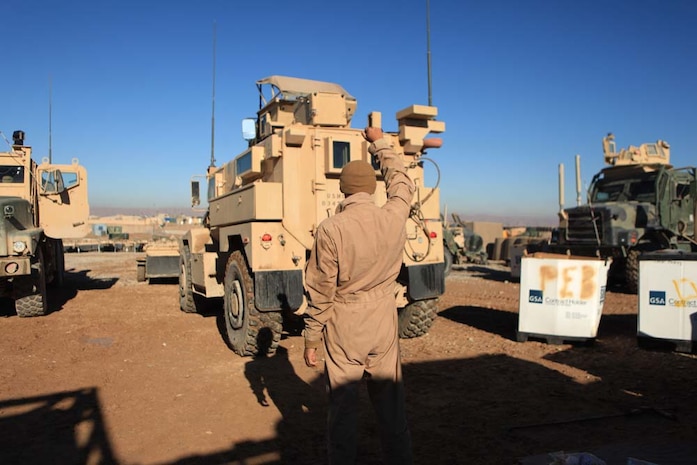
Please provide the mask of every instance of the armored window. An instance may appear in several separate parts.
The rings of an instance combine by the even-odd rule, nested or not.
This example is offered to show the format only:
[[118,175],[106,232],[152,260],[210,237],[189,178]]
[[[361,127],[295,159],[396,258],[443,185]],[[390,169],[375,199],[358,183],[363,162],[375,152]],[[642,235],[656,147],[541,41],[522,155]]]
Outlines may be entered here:
[[216,183],[215,176],[211,176],[208,180],[207,187],[207,197],[209,201],[213,199],[217,196],[216,189],[215,190]]
[[239,157],[236,161],[236,173],[239,175],[252,169],[252,156],[251,151]]
[[24,166],[0,166],[0,181],[3,183],[24,183]]
[[62,172],[64,187],[67,189],[78,184],[78,174],[75,172]]
[[690,184],[688,183],[677,183],[676,188],[675,199],[680,200],[689,198],[690,192]]
[[338,141],[332,141],[333,157],[333,169],[340,169],[344,167],[350,160],[350,145],[348,142]]
[[630,200],[643,201],[651,201],[655,199],[655,179],[649,179],[631,183],[630,188]]
[[59,193],[57,175],[56,171],[42,171],[40,175],[41,183],[41,188],[43,192],[48,193]]
[[624,183],[608,183],[600,181],[595,187],[595,191],[592,197],[592,202],[598,202],[617,201],[620,197],[624,189]]

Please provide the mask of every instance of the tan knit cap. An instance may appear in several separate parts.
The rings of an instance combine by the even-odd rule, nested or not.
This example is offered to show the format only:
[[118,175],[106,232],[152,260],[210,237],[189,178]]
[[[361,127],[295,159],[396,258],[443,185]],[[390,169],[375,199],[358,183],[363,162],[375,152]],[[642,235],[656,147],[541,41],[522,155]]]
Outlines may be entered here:
[[373,167],[367,162],[360,160],[356,160],[350,162],[343,167],[340,176],[340,188],[341,192],[348,195],[360,192],[365,192],[370,194],[374,194],[376,187],[376,176]]

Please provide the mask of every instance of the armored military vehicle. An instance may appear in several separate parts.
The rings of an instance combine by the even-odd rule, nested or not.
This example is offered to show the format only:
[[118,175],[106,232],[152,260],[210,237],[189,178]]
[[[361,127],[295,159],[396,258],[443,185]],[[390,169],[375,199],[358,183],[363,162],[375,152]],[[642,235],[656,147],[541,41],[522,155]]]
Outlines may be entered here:
[[443,235],[445,262],[445,272],[446,276],[450,273],[453,264],[458,264],[471,263],[484,265],[488,263],[488,257],[484,245],[483,238],[467,227],[458,214],[452,213],[452,223],[444,219],[443,224]]
[[24,131],[14,131],[10,152],[0,152],[0,206],[3,216],[0,226],[0,297],[9,297],[14,300],[16,313],[21,317],[42,316],[48,312],[47,284],[62,285],[64,274],[64,253],[62,239],[83,237],[89,232],[86,170],[74,159],[71,165],[50,164],[45,158],[39,165],[33,160],[31,147],[24,145]]
[[179,247],[178,240],[171,238],[165,238],[157,240],[156,239],[144,245],[143,249],[145,256],[136,259],[137,282],[144,282],[151,279],[176,278],[179,276]]
[[[181,310],[194,313],[209,299],[222,297],[225,330],[230,347],[241,356],[258,352],[257,338],[263,327],[271,334],[270,353],[277,348],[283,323],[304,312],[307,305],[304,294],[304,269],[313,241],[313,234],[321,221],[332,215],[344,197],[339,188],[339,175],[344,165],[353,160],[364,160],[374,164],[376,176],[381,179],[380,171],[368,151],[368,144],[362,136],[362,128],[351,128],[351,122],[357,107],[357,100],[338,84],[281,76],[272,76],[256,82],[260,100],[257,117],[242,122],[248,149],[220,167],[210,166],[206,175],[208,208],[204,220],[207,228],[188,231],[180,245],[180,266],[179,285]],[[440,140],[427,138],[428,134],[444,132],[445,123],[435,120],[437,109],[429,106],[413,105],[397,113],[398,133],[384,133],[404,162],[417,187],[410,217],[405,225],[408,239],[404,251],[404,263],[395,292],[399,315],[400,337],[416,337],[428,332],[437,313],[437,299],[444,291],[442,227],[439,216],[439,190],[424,186],[425,149],[440,147]],[[381,205],[386,199],[384,182],[378,182],[375,201]],[[199,204],[199,181],[192,181],[192,204]],[[381,127],[381,113],[373,112],[368,116],[372,126]]]
[[[611,277],[623,279],[629,292],[636,292],[638,285],[638,257],[643,252],[665,249],[695,250],[697,246],[694,221],[697,205],[694,200],[697,196],[696,167],[674,168],[670,163],[670,145],[664,141],[633,146],[617,151],[613,134],[603,138],[604,161],[609,165],[594,176],[588,191],[588,204],[561,210],[559,229],[550,246],[557,251],[586,256],[613,257]],[[560,198],[563,198],[563,181],[560,176]]]

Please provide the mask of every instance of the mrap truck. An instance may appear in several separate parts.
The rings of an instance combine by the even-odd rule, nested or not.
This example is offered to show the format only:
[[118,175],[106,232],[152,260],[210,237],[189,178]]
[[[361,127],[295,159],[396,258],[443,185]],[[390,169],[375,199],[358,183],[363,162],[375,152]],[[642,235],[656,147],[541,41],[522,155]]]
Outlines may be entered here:
[[[248,149],[219,167],[210,166],[205,177],[208,208],[204,217],[205,228],[191,230],[180,240],[179,305],[184,312],[199,312],[210,299],[222,298],[225,334],[229,347],[240,355],[253,355],[262,350],[269,354],[274,352],[279,343],[284,322],[297,321],[307,307],[304,285],[304,271],[316,230],[321,221],[331,216],[344,197],[339,188],[339,174],[349,161],[364,160],[373,164],[378,181],[375,197],[378,206],[386,201],[385,186],[378,166],[368,151],[369,144],[362,136],[362,128],[351,128],[351,122],[357,107],[357,100],[338,84],[283,76],[272,76],[256,82],[260,100],[258,115],[242,122]],[[424,175],[425,149],[440,147],[440,140],[426,136],[446,130],[444,122],[436,120],[437,108],[430,106],[412,105],[397,113],[398,132],[384,134],[403,161],[416,187],[411,213],[405,225],[407,235],[402,267],[395,290],[400,338],[418,337],[428,332],[437,314],[438,297],[444,292],[444,257],[438,188],[424,186]],[[200,204],[200,181],[192,180],[192,205]],[[373,111],[368,118],[370,126],[381,127],[381,113]]]
[[[563,179],[560,174],[560,221],[558,231],[548,249],[554,252],[583,256],[612,257],[610,277],[624,283],[626,290],[637,293],[639,281],[639,258],[642,253],[671,249],[692,252],[697,251],[697,230],[694,225],[697,214],[697,168],[693,166],[675,168],[670,162],[670,145],[662,140],[617,150],[613,134],[608,134],[603,140],[604,161],[608,165],[594,176],[589,186],[587,204],[563,209]],[[580,174],[577,170],[577,191],[580,199]]]
[[86,169],[74,158],[71,164],[52,164],[45,158],[38,164],[32,157],[32,148],[24,144],[25,132],[15,130],[9,152],[0,152],[0,206],[3,216],[0,222],[0,297],[8,297],[14,301],[16,313],[21,317],[43,316],[48,312],[47,285],[62,286],[64,275],[64,258],[63,239],[84,237],[91,231],[88,222],[89,212]]

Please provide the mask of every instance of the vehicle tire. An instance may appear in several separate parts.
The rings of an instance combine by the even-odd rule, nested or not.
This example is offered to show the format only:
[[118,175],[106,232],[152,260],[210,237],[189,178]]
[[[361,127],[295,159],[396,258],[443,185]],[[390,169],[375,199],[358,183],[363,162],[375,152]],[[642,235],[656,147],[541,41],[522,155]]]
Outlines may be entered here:
[[436,318],[438,310],[438,299],[428,299],[409,303],[406,307],[399,309],[398,314],[398,331],[399,337],[405,339],[417,337],[427,334]]
[[17,283],[15,283],[15,306],[16,312],[19,317],[33,317],[46,315],[48,312],[46,282],[43,253],[41,249],[39,249],[36,257],[32,260],[31,267],[31,276],[24,277]]
[[259,312],[254,303],[254,284],[245,259],[240,251],[235,251],[230,256],[225,269],[223,307],[227,339],[230,347],[234,352],[242,356],[264,354],[269,356],[274,354],[280,341],[282,329],[282,312]]
[[145,263],[139,263],[141,262],[137,263],[137,273],[136,278],[137,282],[142,282],[146,281],[146,267]]
[[638,292],[639,280],[639,256],[644,253],[662,250],[670,250],[670,248],[667,244],[663,245],[655,241],[648,241],[639,244],[633,248],[629,250],[623,264],[624,266],[625,287],[628,292],[635,294]]
[[631,249],[628,253],[625,262],[625,280],[626,290],[630,293],[635,294],[638,292],[639,276],[639,256],[642,251],[637,249]]
[[453,261],[453,256],[449,249],[446,247],[444,247],[444,276],[447,277],[450,273],[452,271]]
[[[179,287],[180,309],[186,313],[197,313],[198,309],[192,287],[191,268],[191,255],[188,246],[183,246],[180,252],[179,274],[178,281]],[[143,273],[145,273],[145,266],[143,266]]]

